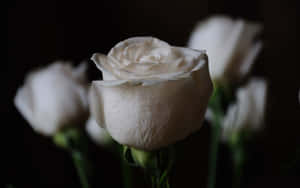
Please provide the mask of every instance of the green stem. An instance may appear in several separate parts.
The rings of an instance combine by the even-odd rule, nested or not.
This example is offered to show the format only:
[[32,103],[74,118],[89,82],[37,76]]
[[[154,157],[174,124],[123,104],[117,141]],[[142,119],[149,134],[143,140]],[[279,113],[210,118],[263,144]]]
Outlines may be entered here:
[[221,122],[220,117],[216,115],[215,119],[214,117],[214,122],[213,122],[211,139],[210,154],[210,160],[208,182],[208,188],[214,188],[215,186],[216,178],[217,160],[217,156],[218,152],[219,144],[221,129]]
[[214,188],[216,184],[216,178],[217,160],[219,144],[221,131],[221,126],[222,120],[224,113],[222,109],[221,101],[222,93],[220,89],[216,88],[209,104],[211,109],[213,113],[213,116],[211,130],[212,128],[211,134],[211,138],[210,153],[209,157],[210,160],[209,165],[208,188]]
[[232,143],[230,147],[232,156],[233,164],[233,188],[239,188],[241,185],[242,171],[244,163],[244,156],[245,156],[243,148],[243,143],[240,137],[237,141],[237,142]]
[[[173,165],[174,159],[174,153],[173,148],[168,151],[169,152],[164,153],[164,151],[159,151],[155,153],[154,158],[154,169],[150,170],[150,174],[152,182],[152,188],[170,188],[169,179],[170,172]],[[167,154],[167,162],[166,159],[163,159],[165,154]],[[162,166],[167,165],[164,167]]]
[[80,181],[83,188],[89,188],[88,178],[87,175],[88,173],[86,171],[86,160],[80,152],[76,151],[72,151],[71,153],[74,165],[75,165]]
[[241,184],[242,170],[242,166],[243,166],[242,162],[237,162],[237,160],[234,164],[234,171],[233,188],[239,188]]
[[122,179],[123,187],[126,188],[131,188],[133,187],[132,176],[132,170],[129,164],[125,160],[123,154],[124,156],[124,151],[123,146],[115,142],[114,145],[113,153],[119,160],[121,168]]
[[69,152],[72,158],[80,180],[80,182],[83,188],[90,188],[88,180],[90,174],[91,176],[91,171],[89,161],[86,156],[87,156],[87,141],[85,136],[80,129],[72,127],[60,131],[54,135],[53,140],[54,142],[57,146],[62,148]]
[[131,170],[129,165],[127,164],[126,163],[122,157],[122,155],[120,159],[121,163],[122,173],[123,184],[124,188],[132,188],[132,183]]
[[156,188],[156,181],[155,177],[151,177],[151,182],[152,188]]
[[125,161],[129,164],[136,167],[140,167],[145,170],[144,171],[147,181],[150,180],[152,187],[153,188],[170,188],[169,180],[168,180],[175,158],[175,151],[173,147],[174,146],[171,146],[154,151],[146,151],[126,146],[123,146],[123,156]]
[[155,175],[153,176],[151,176],[152,188],[170,188],[170,186],[168,178],[166,178],[162,183],[160,180],[161,178]]

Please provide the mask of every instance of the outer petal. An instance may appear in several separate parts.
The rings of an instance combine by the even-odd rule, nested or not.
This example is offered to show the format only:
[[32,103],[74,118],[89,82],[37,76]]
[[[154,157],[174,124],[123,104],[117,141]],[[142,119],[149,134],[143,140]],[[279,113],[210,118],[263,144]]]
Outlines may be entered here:
[[229,55],[227,60],[228,64],[225,70],[227,80],[241,79],[244,76],[250,71],[255,59],[259,53],[262,48],[262,41],[255,42],[255,37],[260,33],[262,29],[261,25],[256,23],[246,22],[242,20],[236,21],[236,26],[240,25],[241,26],[237,32],[234,41],[230,43],[229,41],[227,45],[232,47],[232,54],[227,54]]
[[223,140],[225,141],[233,134],[231,133],[237,132],[244,127],[239,123],[237,121],[238,118],[236,117],[239,115],[238,108],[237,104],[233,104],[228,107],[228,109],[226,115],[223,120],[222,129],[223,130],[222,135]]
[[101,70],[103,78],[103,80],[115,80],[119,78],[117,77],[112,73],[114,69],[109,62],[109,61],[113,61],[108,59],[110,58],[105,55],[99,53],[95,53],[91,58],[91,59],[96,65],[99,70]]
[[112,139],[110,135],[109,135],[107,131],[99,126],[94,118],[90,117],[87,122],[86,126],[86,130],[88,134],[94,142],[100,145],[101,146],[107,146],[112,143]]
[[245,118],[244,121],[246,125],[246,126],[250,126],[249,128],[256,130],[260,128],[260,127],[264,122],[266,104],[267,90],[267,85],[265,80],[261,79],[253,78],[245,88],[239,90],[238,92],[238,96],[237,96],[240,103],[240,107],[241,109],[245,109],[248,107],[247,113],[249,114],[249,118]]
[[229,17],[223,16],[214,16],[198,24],[192,34],[188,43],[188,46],[194,49],[206,49],[210,60],[209,69],[210,67],[210,74],[213,79],[221,79],[224,75],[225,70],[228,63],[228,59],[233,52],[233,48],[236,42],[237,35],[238,35],[241,29],[241,24],[236,25]]
[[250,48],[244,58],[241,62],[241,65],[237,73],[236,73],[238,78],[239,77],[241,78],[247,75],[250,71],[253,65],[256,58],[261,50],[263,46],[263,45],[261,41],[258,41]]
[[23,86],[17,90],[17,93],[14,99],[14,103],[16,107],[20,112],[23,116],[37,132],[41,132],[46,135],[50,135],[51,133],[55,131],[55,127],[47,126],[39,126],[34,113],[34,102],[33,95],[32,91],[30,87]]
[[106,128],[112,137],[120,143],[141,149],[150,150],[156,149],[173,143],[186,137],[200,128],[209,98],[212,91],[212,84],[209,76],[207,62],[200,69],[192,73],[190,77],[174,80],[155,81],[151,84],[146,84],[142,81],[93,81],[90,98],[91,104],[91,112],[99,124]]
[[227,136],[234,132],[237,132],[243,129],[256,130],[260,129],[264,121],[265,111],[266,106],[267,86],[266,81],[261,79],[253,78],[245,87],[238,89],[237,94],[237,102],[229,106],[228,110],[224,118],[223,123],[223,135],[226,140]]

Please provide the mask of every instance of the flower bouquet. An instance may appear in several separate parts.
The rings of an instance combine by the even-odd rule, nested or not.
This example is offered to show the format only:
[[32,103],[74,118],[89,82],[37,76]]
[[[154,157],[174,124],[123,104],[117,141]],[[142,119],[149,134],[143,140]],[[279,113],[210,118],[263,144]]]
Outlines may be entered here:
[[266,106],[267,90],[267,83],[264,78],[251,77],[250,70],[255,60],[262,48],[262,41],[257,39],[262,29],[262,25],[242,20],[234,20],[226,16],[214,16],[198,23],[191,35],[186,47],[173,46],[155,37],[133,37],[117,43],[106,55],[97,52],[91,55],[91,60],[99,70],[99,80],[88,81],[86,69],[89,63],[83,62],[77,67],[73,67],[70,63],[59,61],[30,73],[26,78],[23,86],[18,89],[14,101],[16,107],[36,132],[53,139],[54,144],[68,152],[73,161],[83,188],[89,188],[93,187],[90,177],[97,174],[90,159],[90,153],[87,140],[91,139],[101,147],[111,151],[119,159],[123,174],[123,184],[125,188],[133,187],[134,176],[133,169],[140,168],[144,174],[146,183],[154,188],[170,188],[177,183],[170,178],[177,170],[173,168],[176,163],[177,144],[184,141],[189,137],[201,130],[203,124],[210,124],[211,140],[207,141],[210,148],[209,155],[208,188],[215,188],[218,150],[221,141],[228,146],[232,158],[233,180],[232,186],[240,187],[243,174],[243,167],[246,162],[246,151],[245,146],[248,140],[262,128]]

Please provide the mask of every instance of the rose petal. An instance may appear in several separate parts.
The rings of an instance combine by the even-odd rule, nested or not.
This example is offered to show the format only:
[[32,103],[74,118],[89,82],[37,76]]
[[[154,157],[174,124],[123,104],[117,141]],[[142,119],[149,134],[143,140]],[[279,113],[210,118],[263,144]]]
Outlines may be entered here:
[[93,117],[90,117],[87,122],[86,125],[86,130],[88,134],[95,143],[101,146],[105,146],[103,147],[110,145],[112,141],[112,139],[108,132],[104,129],[99,126],[96,121]]
[[[96,65],[99,70],[101,70],[103,78],[103,80],[114,80],[118,79],[115,74],[111,73],[113,72],[113,67],[110,66],[112,66],[109,62],[109,57],[108,57],[105,55],[98,53],[96,53],[92,55],[91,59]],[[113,60],[110,61],[113,62]]]
[[141,149],[152,150],[168,145],[184,138],[201,127],[201,123],[206,109],[208,99],[210,96],[212,88],[208,72],[208,66],[206,62],[198,71],[196,71],[189,77],[176,80],[161,80],[148,85],[143,85],[144,81],[94,81],[92,84],[90,99],[90,106],[92,114],[100,125],[108,130],[112,137],[120,143]]
[[177,77],[187,73],[195,70],[202,66],[203,62],[202,63],[203,59],[207,60],[207,55],[206,57],[205,51],[201,51],[184,48],[176,47],[172,47],[171,49],[173,53],[182,58],[176,58],[168,63],[153,64],[131,63],[126,66],[122,65],[110,56],[106,56],[98,53],[93,54],[92,59],[95,63],[98,68],[103,72],[103,76],[104,80],[129,79],[164,79],[172,77]]

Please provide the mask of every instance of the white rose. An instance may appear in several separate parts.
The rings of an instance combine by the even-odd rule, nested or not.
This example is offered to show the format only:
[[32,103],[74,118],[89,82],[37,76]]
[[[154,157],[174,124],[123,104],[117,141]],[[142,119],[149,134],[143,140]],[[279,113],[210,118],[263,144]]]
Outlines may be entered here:
[[236,103],[230,105],[226,114],[223,121],[223,138],[226,140],[232,133],[236,133],[242,130],[246,130],[255,131],[261,128],[261,126],[264,122],[265,110],[266,106],[267,88],[267,84],[265,80],[256,78],[252,78],[246,86],[238,89],[237,92],[237,99]]
[[210,62],[209,67],[211,78],[215,81],[224,83],[243,78],[249,71],[256,57],[260,51],[262,46],[262,41],[255,42],[255,38],[261,31],[261,25],[254,23],[250,23],[243,20],[232,20],[231,18],[224,16],[215,16],[209,18],[206,20],[199,23],[196,27],[191,35],[187,46],[194,49],[206,49]]
[[87,100],[87,94],[85,82],[85,65],[83,64],[76,69],[74,69],[68,64],[64,64],[60,62],[56,62],[44,68],[33,72],[28,75],[23,86],[18,89],[14,101],[16,107],[33,128],[36,131],[44,135],[51,136],[63,127],[66,126],[77,125],[85,120],[88,109]]
[[157,149],[183,139],[200,128],[210,95],[212,91],[212,84],[209,75],[207,57],[203,51],[199,51],[186,48],[174,47],[158,39],[150,37],[134,37],[119,43],[111,50],[107,56],[97,53],[93,55],[92,59],[104,75],[104,81],[93,81],[90,98],[90,104],[91,112],[100,126],[106,129],[115,140],[122,144],[134,147],[138,149],[149,150]]
[[96,120],[92,117],[90,117],[87,122],[86,125],[86,131],[93,141],[97,144],[101,146],[108,146],[112,143],[112,139],[108,132],[103,128],[102,128],[97,124]]

